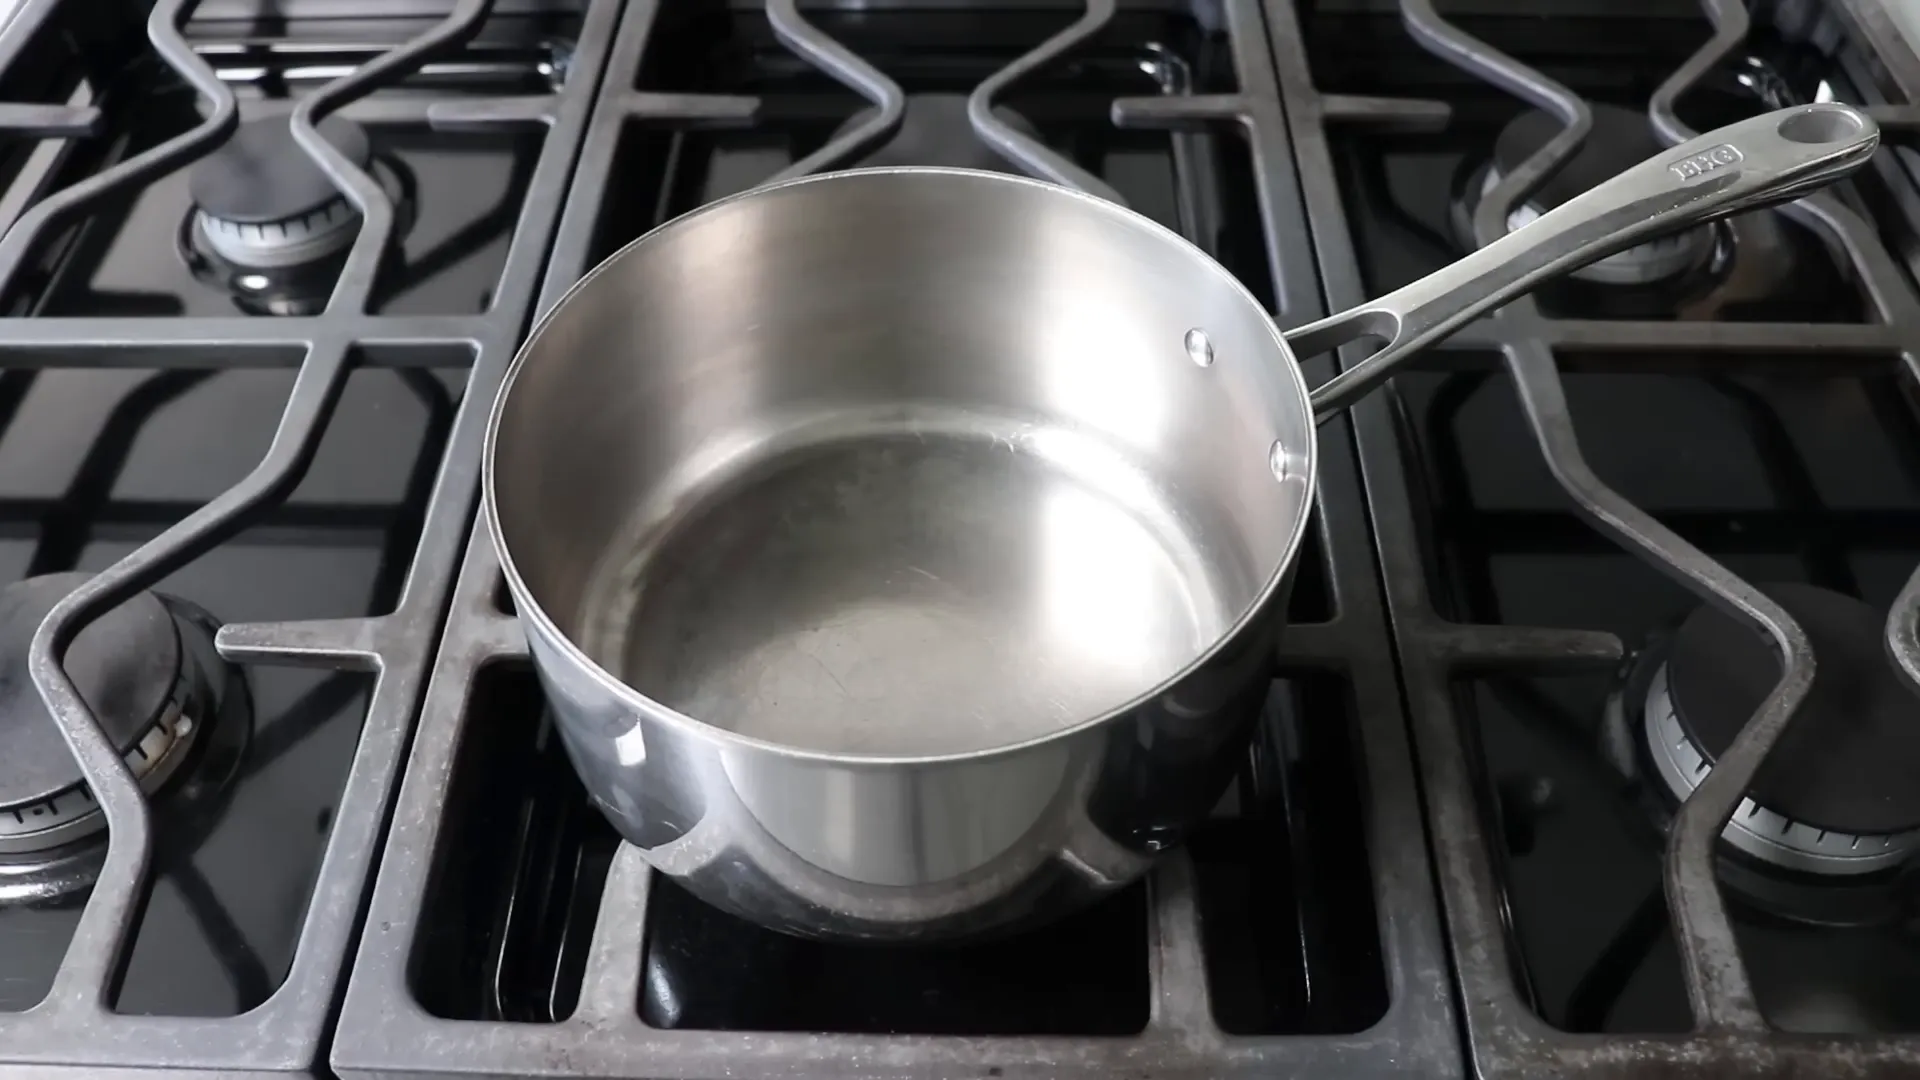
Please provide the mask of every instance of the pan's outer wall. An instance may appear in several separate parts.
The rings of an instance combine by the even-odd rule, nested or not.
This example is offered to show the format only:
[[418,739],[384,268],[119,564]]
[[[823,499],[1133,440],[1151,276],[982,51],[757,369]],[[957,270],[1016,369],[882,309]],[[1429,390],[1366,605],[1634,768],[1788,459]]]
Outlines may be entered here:
[[[653,865],[717,906],[775,928],[820,937],[880,940],[980,934],[1046,919],[1125,885],[1207,814],[1235,771],[1259,708],[1311,499],[1315,437],[1304,385],[1282,338],[1258,303],[1223,269],[1176,235],[1122,208],[1050,185],[989,173],[911,168],[830,174],[736,196],[665,225],[612,257],[560,302],[517,357],[494,410],[486,446],[484,512],[564,742],[593,799]],[[1237,619],[1191,666],[1129,704],[1026,743],[957,756],[885,759],[819,752],[756,741],[677,713],[623,683],[582,649],[580,621],[602,554],[694,489],[704,472],[813,411],[883,410],[906,403],[1042,418],[1111,443],[1173,493]],[[1206,356],[1189,349],[1194,328],[1206,333]],[[874,356],[896,357],[876,378]]]

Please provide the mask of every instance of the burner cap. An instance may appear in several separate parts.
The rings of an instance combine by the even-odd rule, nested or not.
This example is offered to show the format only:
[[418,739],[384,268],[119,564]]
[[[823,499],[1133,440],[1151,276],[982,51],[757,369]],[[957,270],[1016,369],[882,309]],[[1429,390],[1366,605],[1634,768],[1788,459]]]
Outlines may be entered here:
[[[1592,126],[1587,138],[1565,165],[1539,187],[1527,201],[1541,213],[1554,208],[1666,149],[1654,136],[1648,117],[1613,105],[1592,104]],[[1507,125],[1496,138],[1493,163],[1501,175],[1509,175],[1564,129],[1558,118],[1537,110],[1528,110]]]
[[[210,217],[238,224],[261,225],[301,217],[342,197],[320,167],[294,139],[287,117],[256,120],[241,125],[225,144],[192,167],[188,188],[195,205]],[[318,131],[356,166],[364,169],[371,160],[370,144],[364,129],[352,121],[332,115],[319,122]]]
[[[1592,125],[1587,137],[1562,168],[1549,177],[1509,218],[1509,227],[1516,229],[1665,149],[1655,138],[1648,117],[1613,105],[1591,105]],[[1670,278],[1699,264],[1710,253],[1714,239],[1710,227],[1702,226],[1654,239],[1601,259],[1571,274],[1575,278],[1613,285],[1639,285]],[[1491,166],[1476,197],[1485,194],[1564,130],[1559,120],[1543,112],[1529,109],[1507,125],[1496,138]]]
[[[218,254],[245,268],[278,268],[316,261],[348,246],[356,232],[359,212],[338,192],[317,163],[297,144],[285,117],[244,123],[221,148],[198,163],[189,177],[189,190],[197,209],[197,223],[208,245]],[[370,145],[363,128],[341,117],[327,117],[317,129],[355,165],[365,169],[371,161]]]
[[[27,662],[30,642],[40,623],[56,603],[92,576],[84,573],[65,573],[28,578],[0,590],[0,842],[22,829],[34,829],[38,817],[51,827],[81,812],[81,806],[64,806],[62,796],[73,791],[69,801],[81,800],[82,774],[30,677]],[[181,663],[178,631],[166,607],[152,593],[141,593],[86,627],[68,651],[64,666],[81,697],[89,704],[109,737],[122,752],[133,753],[160,720],[174,689]]]
[[[1920,700],[1898,678],[1884,652],[1883,621],[1867,604],[1849,596],[1806,585],[1776,584],[1762,587],[1796,621],[1809,638],[1817,663],[1815,680],[1799,713],[1760,769],[1748,795],[1756,804],[1814,830],[1882,836],[1920,830]],[[1771,644],[1747,625],[1705,605],[1685,620],[1674,641],[1668,667],[1673,712],[1683,730],[1709,764],[1723,754],[1778,680],[1780,669]]]

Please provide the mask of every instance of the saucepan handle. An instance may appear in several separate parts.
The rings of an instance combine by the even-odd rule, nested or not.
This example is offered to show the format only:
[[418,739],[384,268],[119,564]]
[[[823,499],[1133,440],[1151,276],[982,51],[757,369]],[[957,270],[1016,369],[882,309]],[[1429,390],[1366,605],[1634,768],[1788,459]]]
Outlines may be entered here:
[[1402,361],[1486,311],[1543,282],[1661,234],[1748,209],[1788,201],[1852,172],[1870,157],[1880,141],[1877,125],[1863,113],[1844,104],[1822,103],[1779,110],[1723,127],[1650,158],[1445,268],[1372,302],[1291,331],[1286,336],[1297,357],[1311,356],[1368,336],[1386,339],[1386,347],[1312,392],[1315,420],[1322,423],[1382,383]]

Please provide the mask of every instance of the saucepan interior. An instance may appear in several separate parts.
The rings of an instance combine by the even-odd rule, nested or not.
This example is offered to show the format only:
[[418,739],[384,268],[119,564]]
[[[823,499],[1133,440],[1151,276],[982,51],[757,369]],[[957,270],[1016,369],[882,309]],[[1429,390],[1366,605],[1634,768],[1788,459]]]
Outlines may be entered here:
[[1299,372],[1263,308],[1218,265],[1175,235],[1121,208],[1048,185],[994,174],[929,169],[850,172],[811,179],[708,206],[635,242],[581,283],[521,353],[498,405],[488,453],[487,506],[525,614],[550,621],[590,662],[640,695],[709,727],[808,754],[899,759],[966,754],[1025,742],[1096,720],[1174,680],[1269,600],[1300,540],[1310,499],[1314,433]]

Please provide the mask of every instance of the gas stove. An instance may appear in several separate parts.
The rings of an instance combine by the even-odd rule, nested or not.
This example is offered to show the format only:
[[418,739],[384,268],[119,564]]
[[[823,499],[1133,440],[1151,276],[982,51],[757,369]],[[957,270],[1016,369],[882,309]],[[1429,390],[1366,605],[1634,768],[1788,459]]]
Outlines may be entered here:
[[[25,1075],[656,1076],[1547,1075],[1913,1074],[1920,1065],[1920,441],[1913,367],[1920,345],[1920,21],[1894,0],[1455,0],[494,0],[164,0],[149,7],[25,0],[0,40],[0,437],[0,768],[0,1069]],[[1479,321],[1323,431],[1320,500],[1257,740],[1214,819],[1139,886],[1037,933],[950,948],[828,946],[750,927],[654,877],[590,805],[553,733],[490,543],[472,528],[484,412],[531,321],[601,258],[671,216],[779,177],[857,165],[943,164],[1032,174],[1123,202],[1208,250],[1292,327],[1416,278],[1688,134],[1775,106],[1837,98],[1869,108],[1888,136],[1868,175],[1807,199],[1628,250]],[[1310,384],[1364,353],[1308,361]]]

